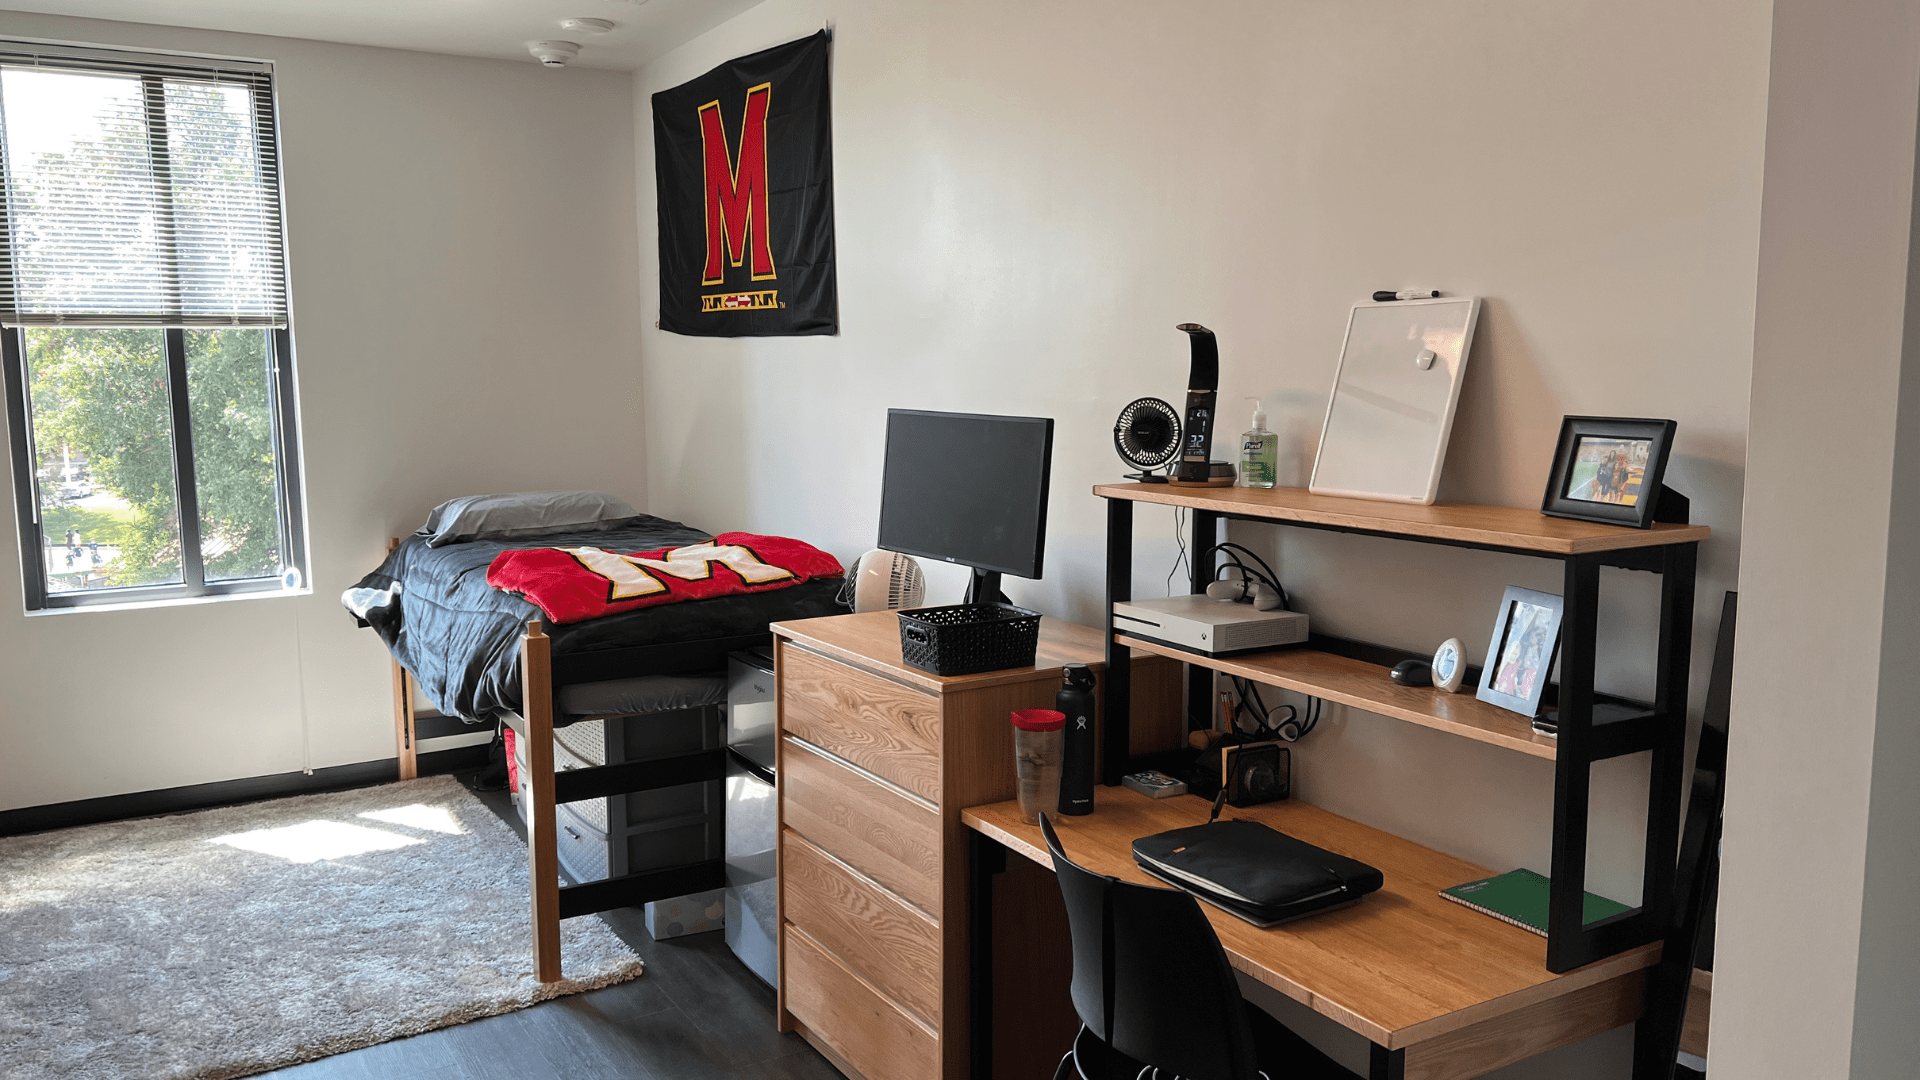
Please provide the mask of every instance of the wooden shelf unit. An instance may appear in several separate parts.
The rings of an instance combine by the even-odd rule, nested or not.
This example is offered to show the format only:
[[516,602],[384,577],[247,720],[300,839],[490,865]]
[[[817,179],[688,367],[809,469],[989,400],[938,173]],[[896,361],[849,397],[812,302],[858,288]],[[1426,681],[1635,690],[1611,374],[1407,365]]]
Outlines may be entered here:
[[[1560,973],[1662,938],[1672,895],[1677,849],[1697,545],[1711,535],[1705,526],[1663,523],[1646,530],[1552,518],[1527,509],[1450,504],[1416,505],[1314,495],[1302,489],[1200,489],[1133,483],[1095,486],[1093,493],[1107,500],[1107,647],[1111,659],[1139,649],[1555,762],[1548,970]],[[1112,603],[1131,599],[1133,508],[1138,501],[1192,510],[1192,591],[1199,593],[1214,579],[1216,560],[1203,554],[1218,541],[1222,522],[1237,520],[1470,548],[1560,561],[1564,568],[1557,740],[1536,735],[1526,718],[1462,694],[1393,685],[1384,666],[1319,649],[1303,648],[1217,659],[1147,642],[1113,626]],[[1652,753],[1641,908],[1588,926],[1580,921],[1586,874],[1591,766],[1597,761],[1643,750]],[[1598,694],[1593,686],[1601,567],[1651,572],[1662,577],[1655,701],[1646,705]],[[1127,764],[1128,735],[1125,723],[1106,723],[1103,780],[1110,786],[1134,766]],[[1203,727],[1214,711],[1209,681],[1193,678],[1187,692],[1188,724]],[[1125,667],[1109,664],[1105,701],[1123,718],[1130,700]],[[1373,654],[1406,654],[1376,646],[1361,646]]]

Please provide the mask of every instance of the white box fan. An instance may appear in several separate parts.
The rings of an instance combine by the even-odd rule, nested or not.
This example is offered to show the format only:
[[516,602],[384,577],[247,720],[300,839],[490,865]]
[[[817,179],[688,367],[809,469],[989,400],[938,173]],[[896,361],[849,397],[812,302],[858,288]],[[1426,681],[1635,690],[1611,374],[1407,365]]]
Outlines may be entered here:
[[851,603],[855,613],[920,607],[925,594],[925,580],[919,563],[907,555],[875,548],[861,556],[849,570],[840,597],[842,603]]

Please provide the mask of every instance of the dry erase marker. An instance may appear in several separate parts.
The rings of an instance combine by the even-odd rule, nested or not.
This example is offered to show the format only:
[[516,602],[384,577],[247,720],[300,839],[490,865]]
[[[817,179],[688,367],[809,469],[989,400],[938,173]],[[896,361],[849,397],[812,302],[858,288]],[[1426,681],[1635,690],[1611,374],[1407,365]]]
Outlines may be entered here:
[[1385,302],[1403,300],[1438,298],[1441,294],[1436,290],[1402,290],[1398,291],[1383,290],[1372,293],[1372,299],[1376,302]]

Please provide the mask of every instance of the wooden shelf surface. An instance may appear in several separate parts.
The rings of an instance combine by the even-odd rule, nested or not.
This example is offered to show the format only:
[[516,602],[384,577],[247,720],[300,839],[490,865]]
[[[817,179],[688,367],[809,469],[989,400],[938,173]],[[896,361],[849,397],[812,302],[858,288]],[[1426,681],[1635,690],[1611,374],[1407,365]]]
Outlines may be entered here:
[[[1583,989],[1621,998],[1613,1004],[1638,1010],[1639,987],[1632,974],[1656,962],[1659,945],[1644,945],[1557,977],[1545,968],[1546,939],[1439,897],[1439,890],[1490,875],[1486,869],[1296,800],[1227,811],[1226,817],[1259,820],[1292,836],[1381,869],[1386,885],[1357,903],[1263,930],[1203,903],[1234,967],[1379,1044],[1392,1048],[1415,1045],[1533,1007],[1549,1010]],[[1087,816],[1054,818],[1068,857],[1098,873],[1159,887],[1131,859],[1131,842],[1138,837],[1205,822],[1210,802],[1190,795],[1154,800],[1122,787],[1095,788],[1095,812]],[[1045,867],[1052,865],[1038,828],[1021,823],[1017,801],[965,809],[961,821]],[[1408,1075],[1416,1073],[1411,1050]]]
[[1198,488],[1156,484],[1128,483],[1095,486],[1092,493],[1105,498],[1154,503],[1316,526],[1367,531],[1418,540],[1439,540],[1560,556],[1586,554],[1704,541],[1712,534],[1704,525],[1656,524],[1647,530],[1549,517],[1534,509],[1442,503],[1423,505],[1315,495],[1302,488]]
[[1313,649],[1294,648],[1227,658],[1206,657],[1122,633],[1117,639],[1134,648],[1286,689],[1549,760],[1557,758],[1557,740],[1534,733],[1527,717],[1479,700],[1468,692],[1452,693],[1430,687],[1407,687],[1391,682],[1387,668]]

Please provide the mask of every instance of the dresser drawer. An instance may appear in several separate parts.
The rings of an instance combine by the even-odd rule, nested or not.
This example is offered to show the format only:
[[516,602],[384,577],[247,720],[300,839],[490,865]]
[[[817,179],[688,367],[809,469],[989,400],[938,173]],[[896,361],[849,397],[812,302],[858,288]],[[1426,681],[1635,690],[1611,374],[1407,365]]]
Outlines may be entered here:
[[871,879],[929,913],[940,911],[941,831],[937,812],[915,799],[885,785],[844,762],[812,750],[790,736],[783,740],[778,780],[781,794],[783,824]]
[[787,1010],[869,1080],[936,1080],[942,1074],[939,1038],[828,953],[804,931],[788,923],[783,929],[784,950],[781,965]]
[[782,872],[784,884],[784,916],[887,996],[938,1030],[941,1020],[941,981],[940,932],[936,921],[790,830],[782,838]]
[[941,736],[940,702],[937,698],[783,642],[780,662],[781,722],[786,731],[842,757],[930,801],[938,803]]

